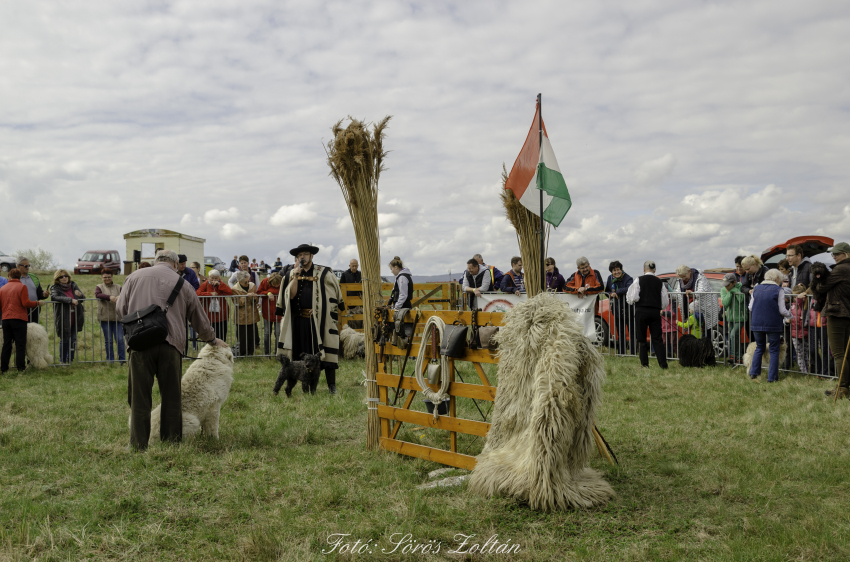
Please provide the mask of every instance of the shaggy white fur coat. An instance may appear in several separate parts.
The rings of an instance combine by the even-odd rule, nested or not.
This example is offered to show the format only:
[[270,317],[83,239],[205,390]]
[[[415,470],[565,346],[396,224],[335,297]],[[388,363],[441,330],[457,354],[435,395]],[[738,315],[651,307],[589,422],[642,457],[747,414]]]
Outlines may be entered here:
[[[758,345],[754,342],[751,342],[747,347],[743,360],[743,364],[745,368],[745,372],[749,375],[754,354]],[[762,359],[762,369],[769,369],[770,364],[769,343],[766,342],[765,349]],[[779,361],[780,365],[784,362],[787,346],[785,342],[780,344],[779,355]]]
[[365,336],[364,334],[353,329],[347,324],[345,324],[340,333],[340,341],[343,353],[343,357],[346,359],[352,359],[358,356],[358,351],[361,344],[365,344]]
[[[39,324],[33,323],[27,323],[27,336],[26,355],[31,367],[38,369],[44,368],[53,363],[53,356],[49,354],[49,344],[48,335],[44,327]],[[0,329],[0,347],[2,347],[3,341],[3,333]]]
[[[200,352],[197,359],[188,368],[181,381],[182,403],[183,439],[193,437],[202,431],[207,435],[218,438],[220,409],[228,397],[233,379],[234,358],[231,350],[207,344]],[[151,413],[151,441],[156,441],[160,439],[161,411],[160,404]]]
[[470,489],[486,496],[501,495],[527,501],[532,509],[547,511],[558,509],[585,508],[604,503],[616,494],[598,472],[588,467],[589,454],[596,447],[592,431],[596,410],[601,402],[601,386],[604,376],[603,359],[585,335],[573,311],[562,301],[545,292],[518,305],[506,314],[505,325],[498,333],[500,356],[497,393],[492,423],[483,452],[479,456],[469,482]]

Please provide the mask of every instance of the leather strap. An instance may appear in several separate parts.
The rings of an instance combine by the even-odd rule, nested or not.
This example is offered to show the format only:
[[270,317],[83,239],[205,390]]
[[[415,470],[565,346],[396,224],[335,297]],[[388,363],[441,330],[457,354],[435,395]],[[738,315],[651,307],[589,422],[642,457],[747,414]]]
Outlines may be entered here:
[[172,291],[167,301],[165,311],[167,312],[168,310],[174,303],[181,290],[184,283],[185,282],[183,277],[180,277],[175,287]]

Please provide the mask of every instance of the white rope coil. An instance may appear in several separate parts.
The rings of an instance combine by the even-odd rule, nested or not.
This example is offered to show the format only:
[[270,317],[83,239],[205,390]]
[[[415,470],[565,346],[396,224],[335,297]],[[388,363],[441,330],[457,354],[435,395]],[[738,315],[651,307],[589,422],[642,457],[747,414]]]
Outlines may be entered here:
[[438,334],[441,343],[443,339],[445,327],[445,322],[437,316],[431,316],[426,322],[420,344],[420,348],[417,357],[414,371],[417,382],[424,397],[431,401],[434,406],[434,420],[439,418],[439,407],[442,403],[444,399],[449,397],[448,389],[450,384],[449,369],[449,360],[446,356],[440,355],[441,375],[441,385],[439,391],[435,392],[429,388],[424,378],[423,372],[425,365],[425,353],[428,346],[428,340],[431,335],[431,327],[433,326]]

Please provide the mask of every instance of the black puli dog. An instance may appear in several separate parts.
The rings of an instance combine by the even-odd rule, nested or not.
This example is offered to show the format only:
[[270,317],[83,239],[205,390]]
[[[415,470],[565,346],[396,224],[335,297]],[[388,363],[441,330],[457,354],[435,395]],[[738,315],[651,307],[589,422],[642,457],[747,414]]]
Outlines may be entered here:
[[828,267],[821,262],[814,262],[811,267],[811,275],[812,279],[811,286],[812,292],[817,293],[823,292],[819,288],[822,284],[826,283],[831,273]]
[[707,338],[699,339],[692,335],[688,334],[679,337],[679,355],[680,365],[686,367],[694,367],[701,368],[705,366],[716,366],[715,351],[713,346],[711,340]]
[[282,386],[286,383],[285,391],[287,396],[291,397],[292,390],[299,380],[301,381],[303,392],[315,394],[320,376],[321,368],[321,358],[320,354],[311,355],[303,352],[301,361],[292,361],[287,357],[283,355],[278,355],[281,366],[273,391],[276,396],[278,394]]

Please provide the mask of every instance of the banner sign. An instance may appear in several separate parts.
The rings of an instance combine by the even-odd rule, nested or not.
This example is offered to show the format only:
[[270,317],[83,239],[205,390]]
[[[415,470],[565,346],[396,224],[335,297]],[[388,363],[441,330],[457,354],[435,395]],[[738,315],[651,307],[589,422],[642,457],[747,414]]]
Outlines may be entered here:
[[[584,329],[584,333],[592,342],[596,342],[595,314],[597,295],[582,297],[566,293],[554,293],[555,297],[565,301],[577,316],[577,320],[581,323]],[[527,295],[523,294],[518,295],[507,293],[484,293],[476,299],[475,306],[485,312],[507,312],[517,304],[527,299]]]

